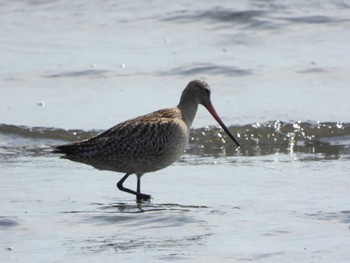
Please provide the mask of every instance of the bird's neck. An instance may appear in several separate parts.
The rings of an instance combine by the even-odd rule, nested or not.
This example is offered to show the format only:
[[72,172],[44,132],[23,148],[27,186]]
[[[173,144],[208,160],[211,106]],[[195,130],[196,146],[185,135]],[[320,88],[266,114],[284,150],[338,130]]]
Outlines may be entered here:
[[186,100],[181,100],[178,106],[176,107],[180,110],[183,121],[185,122],[188,129],[191,127],[197,111],[198,107],[198,103],[194,103],[194,101]]

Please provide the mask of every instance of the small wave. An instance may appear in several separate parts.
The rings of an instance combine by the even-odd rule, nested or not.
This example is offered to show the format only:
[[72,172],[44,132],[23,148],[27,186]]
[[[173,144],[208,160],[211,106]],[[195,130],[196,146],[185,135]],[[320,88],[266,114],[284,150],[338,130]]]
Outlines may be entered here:
[[276,120],[263,123],[257,123],[240,126],[231,126],[230,130],[237,134],[239,140],[242,146],[241,148],[237,150],[223,131],[216,127],[209,127],[193,130],[190,139],[190,147],[189,152],[202,155],[214,153],[228,155],[236,155],[255,156],[271,154],[280,152],[284,153],[299,152],[311,154],[321,153],[336,156],[343,154],[349,154],[350,138],[350,124],[338,122],[295,122],[289,123]]
[[252,74],[254,73],[250,70],[246,69],[241,69],[236,67],[219,65],[214,64],[210,63],[195,63],[197,64],[186,65],[168,70],[164,72],[159,72],[160,75],[185,75],[206,74],[217,75],[238,76],[243,76]]
[[167,13],[165,18],[161,19],[166,22],[171,22],[175,21],[179,23],[186,23],[200,20],[220,22],[241,23],[248,23],[254,20],[254,21],[260,19],[265,16],[267,12],[262,10],[243,10],[239,11],[235,10],[230,10],[219,8],[215,8],[210,10],[205,10],[192,12],[187,10],[175,11],[176,12]]
[[[309,154],[322,154],[327,158],[337,158],[350,155],[350,123],[334,122],[284,122],[277,120],[263,123],[255,123],[251,124],[230,126],[229,130],[236,134],[242,147],[238,148],[230,140],[222,129],[215,126],[192,129],[189,141],[189,145],[186,151],[188,155],[211,156],[220,156],[224,155],[233,156],[257,156],[278,153],[294,153],[299,152]],[[102,132],[102,130],[92,130],[88,131],[76,129],[73,130],[54,128],[21,126],[4,124],[0,124],[0,133],[1,139],[0,147],[7,152],[16,149],[16,154],[24,148],[28,153],[28,149],[34,150],[36,144],[39,148],[46,148],[42,145],[54,145],[86,139],[96,135]]]
[[49,74],[45,75],[45,77],[50,78],[63,78],[70,77],[68,78],[77,77],[92,77],[96,78],[99,77],[103,77],[112,72],[107,70],[102,70],[92,69],[94,70],[89,70],[75,71],[52,74]]
[[316,15],[314,16],[310,15],[312,16],[289,17],[282,18],[280,19],[295,23],[308,24],[317,24],[334,23],[338,23],[347,22],[350,20],[348,19],[338,19],[333,17]]
[[89,138],[101,132],[97,130],[87,131],[76,129],[72,129],[72,130],[56,128],[38,127],[33,127],[18,125],[0,124],[0,134],[11,136],[35,139],[48,139],[57,140],[70,141],[81,140]]

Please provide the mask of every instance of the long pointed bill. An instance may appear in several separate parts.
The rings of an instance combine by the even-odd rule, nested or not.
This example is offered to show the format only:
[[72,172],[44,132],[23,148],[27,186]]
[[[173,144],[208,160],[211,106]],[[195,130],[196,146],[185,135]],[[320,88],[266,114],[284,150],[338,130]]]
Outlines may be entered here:
[[230,132],[226,126],[216,112],[215,108],[210,104],[211,105],[206,106],[207,109],[214,118],[219,124],[226,133],[236,144],[236,145],[240,147],[240,144],[238,142]]

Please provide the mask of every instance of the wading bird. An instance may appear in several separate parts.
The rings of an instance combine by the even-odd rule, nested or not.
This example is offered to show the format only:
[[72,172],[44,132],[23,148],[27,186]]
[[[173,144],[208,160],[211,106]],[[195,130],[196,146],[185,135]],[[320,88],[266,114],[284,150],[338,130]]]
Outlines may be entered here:
[[[90,165],[98,169],[125,173],[124,177],[117,183],[117,187],[121,190],[135,195],[138,201],[150,200],[151,196],[146,194],[141,193],[141,176],[146,173],[156,171],[164,168],[175,162],[185,151],[189,138],[190,132],[190,128],[194,119],[199,104],[203,105],[211,114],[231,139],[239,146],[238,142],[230,132],[217,114],[211,102],[210,95],[211,91],[209,86],[206,82],[199,80],[193,80],[187,86],[182,93],[178,107],[163,109],[135,118],[120,123],[99,135],[86,140],[66,145],[57,146],[54,152],[66,154],[62,158]],[[123,184],[131,174],[136,174],[137,178],[137,187],[136,191],[124,187]]]

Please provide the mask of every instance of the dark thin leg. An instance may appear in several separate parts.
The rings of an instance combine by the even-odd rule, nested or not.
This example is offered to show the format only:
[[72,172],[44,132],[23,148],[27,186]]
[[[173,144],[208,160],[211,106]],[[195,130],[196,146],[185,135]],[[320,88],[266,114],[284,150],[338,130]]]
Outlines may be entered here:
[[124,175],[124,176],[117,184],[118,189],[125,192],[136,195],[136,197],[138,202],[143,201],[148,201],[151,197],[150,195],[142,194],[140,191],[140,181],[141,175],[138,174],[137,177],[137,192],[134,191],[130,189],[124,187],[123,184],[127,178],[128,178],[130,174],[128,173]]
[[137,202],[148,201],[151,199],[151,196],[146,194],[142,194],[141,191],[141,178],[142,174],[136,174],[137,178]]
[[140,195],[141,191],[141,175],[137,175],[137,193],[139,193]]
[[127,192],[132,194],[137,195],[137,192],[134,191],[130,189],[126,188],[124,188],[123,184],[125,180],[129,177],[130,174],[128,172],[117,184],[118,189],[122,191]]

